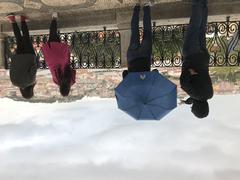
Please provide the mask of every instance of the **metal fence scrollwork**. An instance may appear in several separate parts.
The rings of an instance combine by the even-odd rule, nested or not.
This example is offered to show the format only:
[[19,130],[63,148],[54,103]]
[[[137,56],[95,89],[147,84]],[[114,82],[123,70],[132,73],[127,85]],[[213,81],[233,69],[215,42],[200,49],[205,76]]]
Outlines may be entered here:
[[[120,36],[120,32],[116,30],[108,30],[107,31],[105,27],[103,31],[83,32],[61,33],[60,36],[62,42],[67,42],[71,49],[71,55],[70,59],[73,68],[77,69],[84,68],[117,68],[121,67],[121,51]],[[45,42],[46,43],[48,41],[49,35],[35,35],[31,37],[32,42],[36,53],[39,58],[40,62],[40,68],[45,69],[47,68],[41,48]],[[6,68],[8,69],[10,68],[11,58],[15,53],[17,47],[16,43],[16,39],[13,37],[7,37],[5,43]]]
[[[228,16],[226,22],[212,22],[208,24],[207,29],[206,35],[207,43],[207,48],[209,52],[210,56],[210,66],[214,67],[233,66],[240,66],[240,21],[231,21]],[[187,24],[176,25],[156,26],[154,22],[153,27],[153,66],[158,67],[178,67],[182,65],[182,48],[184,40],[184,36],[187,26]]]
[[153,52],[152,56],[153,60],[153,66],[158,67],[176,67],[181,66],[182,62],[182,58],[181,51],[183,43],[184,35],[184,25],[176,25],[160,26],[156,26],[154,22],[153,27]]
[[[117,30],[106,30],[105,27],[103,31],[87,32],[76,32],[60,34],[62,41],[68,43],[71,48],[71,61],[73,68],[121,68],[121,47],[120,32]],[[223,22],[214,22],[208,23],[206,32],[207,46],[210,56],[210,66],[214,67],[233,66],[240,66],[240,21],[230,21],[230,17],[227,17],[227,20]],[[156,23],[153,23],[153,45],[152,64],[156,67],[180,67],[182,64],[182,50],[184,39],[184,35],[187,28],[187,24],[156,26]],[[42,45],[48,40],[48,35],[38,35],[31,37],[36,52],[40,59],[41,67],[43,69],[47,68],[41,49]],[[14,37],[7,37],[5,42],[6,42],[5,51],[7,68],[10,68],[11,56],[15,53],[16,47],[16,41]],[[142,30],[141,31],[141,40],[143,35]]]
[[212,23],[211,22],[208,26],[207,33],[207,47],[210,53],[211,57],[210,67],[211,66],[239,66],[240,64],[240,22],[231,22],[229,18],[230,17],[228,17],[226,22]]

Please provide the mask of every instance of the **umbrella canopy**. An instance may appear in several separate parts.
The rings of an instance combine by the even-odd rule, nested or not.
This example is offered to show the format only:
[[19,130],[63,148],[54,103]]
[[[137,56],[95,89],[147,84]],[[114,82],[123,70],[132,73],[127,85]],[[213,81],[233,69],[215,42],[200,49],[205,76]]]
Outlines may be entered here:
[[129,73],[118,86],[115,90],[115,94],[117,99],[118,108],[122,110],[134,118],[138,120],[159,120],[169,113],[172,110],[177,107],[177,86],[159,73],[157,72],[135,72],[133,73]]

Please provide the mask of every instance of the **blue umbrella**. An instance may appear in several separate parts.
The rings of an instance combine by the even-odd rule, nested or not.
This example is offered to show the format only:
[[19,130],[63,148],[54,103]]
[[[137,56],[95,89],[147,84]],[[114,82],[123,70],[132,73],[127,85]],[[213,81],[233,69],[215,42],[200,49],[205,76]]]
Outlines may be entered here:
[[159,73],[157,72],[135,72],[133,73],[129,73],[118,86],[115,90],[115,94],[117,99],[118,108],[125,112],[134,118],[138,120],[159,120],[165,116],[175,108],[177,107],[177,86]]

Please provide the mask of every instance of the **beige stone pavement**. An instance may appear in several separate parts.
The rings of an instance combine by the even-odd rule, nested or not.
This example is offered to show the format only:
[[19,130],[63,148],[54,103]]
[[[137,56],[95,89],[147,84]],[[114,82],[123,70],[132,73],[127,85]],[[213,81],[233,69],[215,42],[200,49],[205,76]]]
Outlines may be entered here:
[[[120,25],[129,24],[132,12],[132,8],[137,0],[0,0],[0,18],[1,30],[4,32],[10,32],[11,28],[4,17],[9,13],[13,12],[17,14],[24,13],[31,18],[30,29],[34,31],[48,29],[50,18],[51,20],[51,13],[55,11],[59,12],[60,21],[59,25],[60,28],[69,28],[75,31],[74,27],[84,27],[84,28],[93,26],[93,30],[97,27],[103,27],[103,26],[119,28]],[[191,10],[191,0],[155,0],[156,4],[152,9],[152,19],[160,24],[183,23],[187,23]],[[220,20],[224,20],[228,15],[232,15],[232,20],[240,19],[240,0],[209,0],[209,13],[211,21]],[[122,28],[126,28],[124,25]]]
[[87,2],[87,0],[63,0],[65,1],[59,0],[42,0],[42,4],[43,3],[49,6],[63,6],[76,5],[83,4]]
[[[37,9],[40,11],[38,12],[45,11],[50,11],[54,10],[63,11],[75,11],[73,10],[82,11],[87,11],[98,10],[109,9],[126,7],[134,5],[138,0],[19,0],[7,0],[1,0],[0,5],[1,9],[0,14],[12,12],[28,11],[30,9]],[[182,1],[183,0],[155,0],[156,4],[161,3],[166,3]]]

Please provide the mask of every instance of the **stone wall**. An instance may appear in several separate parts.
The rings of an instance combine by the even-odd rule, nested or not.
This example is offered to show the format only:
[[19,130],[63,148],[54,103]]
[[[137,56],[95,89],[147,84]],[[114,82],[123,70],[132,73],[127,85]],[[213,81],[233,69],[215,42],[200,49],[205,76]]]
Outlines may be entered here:
[[[85,96],[89,96],[92,97],[97,96],[105,98],[110,97],[114,97],[114,89],[120,81],[121,77],[121,72],[118,70],[114,71],[114,70],[109,71],[103,70],[77,70],[76,84],[73,86],[69,97],[65,98],[61,97],[59,91],[58,86],[53,83],[51,75],[48,70],[39,70],[37,77],[37,84],[34,90],[35,94],[34,98],[29,101],[34,102],[44,102],[67,101],[72,101],[80,99]],[[19,90],[11,84],[9,77],[9,71],[3,70],[3,68],[0,72],[1,77],[0,82],[0,98],[6,97],[11,98],[17,100],[25,100],[21,96]]]
[[[58,88],[52,81],[51,75],[48,70],[39,70],[37,77],[37,84],[35,87],[35,97],[29,101],[33,102],[44,102],[49,103],[57,101],[62,102],[69,102],[81,99],[85,96],[94,97],[98,96],[104,98],[114,97],[114,89],[119,83],[122,79],[121,73],[123,69],[113,70],[77,70],[77,74],[76,83],[73,87],[71,91],[70,96],[66,98],[61,97]],[[7,97],[12,99],[21,101],[25,101],[21,96],[19,90],[11,84],[9,77],[9,71],[0,69],[0,98]],[[215,94],[236,94],[240,93],[240,82],[232,82],[217,80],[219,81],[214,82],[214,86]],[[158,70],[160,70],[165,76],[169,78],[178,85],[178,97],[185,97],[186,95],[180,88],[178,79],[180,74],[180,68],[162,68]]]

